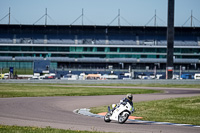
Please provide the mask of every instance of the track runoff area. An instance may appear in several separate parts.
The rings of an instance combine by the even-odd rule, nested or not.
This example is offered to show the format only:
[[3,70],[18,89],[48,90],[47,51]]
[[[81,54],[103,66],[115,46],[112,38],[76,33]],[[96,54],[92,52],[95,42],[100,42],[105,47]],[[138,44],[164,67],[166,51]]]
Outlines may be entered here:
[[[148,98],[146,99],[147,101],[152,100],[164,99],[180,97],[185,97],[192,96],[191,94],[193,94],[193,96],[197,95],[197,96],[200,95],[200,89],[180,88],[168,88],[150,87],[143,87],[146,89],[150,89],[163,90],[166,92],[163,94],[167,94],[167,95],[159,97],[152,99],[153,98],[148,99]],[[162,121],[162,122],[151,121],[139,120],[143,118],[144,117],[136,116],[129,116],[128,120],[127,121],[134,123],[148,124],[153,125],[151,124],[158,125],[165,125],[182,126],[187,127],[200,128],[200,125],[184,124],[175,123],[165,122]],[[77,109],[73,111],[74,113],[79,114],[86,116],[92,117],[99,118],[103,119],[107,112],[104,112],[96,114],[90,112],[90,109],[86,108],[80,108],[82,109]],[[140,96],[136,96],[136,98],[138,97],[138,99],[135,101],[143,101],[142,99],[138,100]],[[143,88],[142,86],[141,88]]]
[[[100,106],[109,105],[113,103],[118,103],[120,99],[124,98],[125,95],[107,95],[102,96],[59,96],[37,97],[27,97],[5,98],[0,98],[0,124],[3,125],[33,126],[40,127],[45,127],[49,126],[53,128],[65,129],[80,130],[98,131],[105,132],[155,132],[179,132],[184,133],[188,132],[199,133],[199,126],[191,125],[187,125],[167,123],[162,122],[142,121],[139,119],[134,120],[130,118],[127,122],[123,124],[119,124],[114,121],[110,123],[105,123],[103,119],[95,118],[98,117],[102,118],[104,117],[98,114],[94,114],[90,113],[88,109],[91,107],[96,107]],[[99,88],[99,89],[103,87],[108,88],[120,88],[127,89],[125,88],[134,89],[138,88],[141,89],[149,89],[162,90],[166,92],[164,93],[140,94],[134,94],[134,98],[133,101],[134,103],[138,102],[164,99],[184,97],[200,96],[200,88],[175,88],[153,87],[142,87],[120,86],[89,86],[92,87]],[[61,89],[69,85],[54,85],[53,88],[57,86]],[[86,87],[86,85],[82,86],[74,85],[80,88]],[[86,115],[91,117],[84,116]]]
[[[167,125],[181,126],[185,126],[192,127],[200,128],[200,126],[196,125],[188,124],[180,124],[176,123],[164,122],[148,121],[142,120],[138,120],[143,118],[144,117],[130,116],[129,117],[127,121],[133,122],[136,123],[150,124]],[[91,117],[101,118],[103,119],[107,112],[97,113],[99,114],[94,114],[90,112],[90,109],[82,108],[83,109],[79,109],[72,111],[75,113]]]

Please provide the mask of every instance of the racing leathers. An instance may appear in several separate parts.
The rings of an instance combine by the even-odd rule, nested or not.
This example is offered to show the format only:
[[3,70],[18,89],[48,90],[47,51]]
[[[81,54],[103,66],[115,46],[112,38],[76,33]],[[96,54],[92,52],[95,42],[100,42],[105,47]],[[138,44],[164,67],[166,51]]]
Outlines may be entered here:
[[120,103],[117,104],[111,111],[111,113],[117,108],[121,105],[119,104],[121,104],[126,105],[128,101],[128,103],[132,106],[132,112],[131,113],[135,112],[134,111],[133,102],[130,100],[126,98],[122,98],[124,99],[120,100]]

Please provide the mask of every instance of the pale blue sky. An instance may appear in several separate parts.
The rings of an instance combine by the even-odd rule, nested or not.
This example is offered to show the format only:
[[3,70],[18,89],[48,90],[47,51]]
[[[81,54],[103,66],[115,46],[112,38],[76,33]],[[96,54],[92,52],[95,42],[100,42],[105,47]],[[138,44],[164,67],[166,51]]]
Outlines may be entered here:
[[[0,0],[0,19],[2,19],[8,12],[9,7],[11,7],[11,24],[18,24],[18,20],[22,24],[32,24],[45,14],[45,8],[49,9],[48,10],[48,15],[54,20],[48,19],[48,24],[59,25],[69,25],[80,16],[83,8],[84,10],[84,25],[107,25],[116,17],[118,13],[119,8],[121,16],[120,23],[122,25],[129,25],[128,23],[135,26],[142,26],[146,25],[149,20],[154,16],[156,10],[158,18],[157,19],[157,26],[166,26],[167,21],[167,6],[168,0]],[[194,17],[200,20],[200,0],[175,0],[175,26],[181,26],[184,24],[191,14],[192,9]],[[8,17],[0,21],[0,24],[8,24]],[[194,25],[200,27],[200,22],[194,19]],[[45,20],[43,17],[37,24],[44,24]],[[75,25],[81,25],[81,19],[80,19],[73,24]],[[154,26],[154,21],[151,21],[147,26]],[[111,25],[117,25],[119,21],[115,20]],[[189,22],[184,25],[189,26],[191,22],[187,21]],[[166,22],[165,24],[160,19]]]

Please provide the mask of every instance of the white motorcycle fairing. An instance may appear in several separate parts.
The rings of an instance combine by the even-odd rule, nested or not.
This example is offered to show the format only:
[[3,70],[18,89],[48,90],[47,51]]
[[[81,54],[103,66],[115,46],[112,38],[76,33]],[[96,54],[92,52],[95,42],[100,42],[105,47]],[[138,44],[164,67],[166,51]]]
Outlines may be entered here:
[[123,123],[127,120],[130,115],[134,110],[133,108],[129,103],[128,101],[127,103],[123,103],[121,104],[117,107],[116,108],[111,114],[110,111],[108,112],[104,118],[105,123],[106,122],[110,122],[112,120],[117,121],[122,124]]

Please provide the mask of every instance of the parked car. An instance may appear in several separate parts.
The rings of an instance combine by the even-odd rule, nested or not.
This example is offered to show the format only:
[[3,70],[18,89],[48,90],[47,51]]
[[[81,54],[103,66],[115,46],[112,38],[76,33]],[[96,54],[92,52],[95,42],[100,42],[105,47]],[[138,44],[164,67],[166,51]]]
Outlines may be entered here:
[[148,76],[144,73],[140,74],[138,76],[139,79],[148,79]]
[[63,80],[78,80],[78,75],[70,74],[68,74],[64,76],[60,79]]
[[112,75],[105,74],[99,78],[102,79],[118,79],[118,75],[114,75],[110,74]]
[[164,75],[160,74],[156,74],[155,78],[158,79],[162,79],[160,78]]
[[195,79],[200,79],[200,73],[195,73],[194,78]]
[[182,74],[181,77],[181,79],[194,79],[194,76],[191,74]]
[[150,76],[150,79],[155,79],[156,78],[155,74],[150,74],[149,78]]

